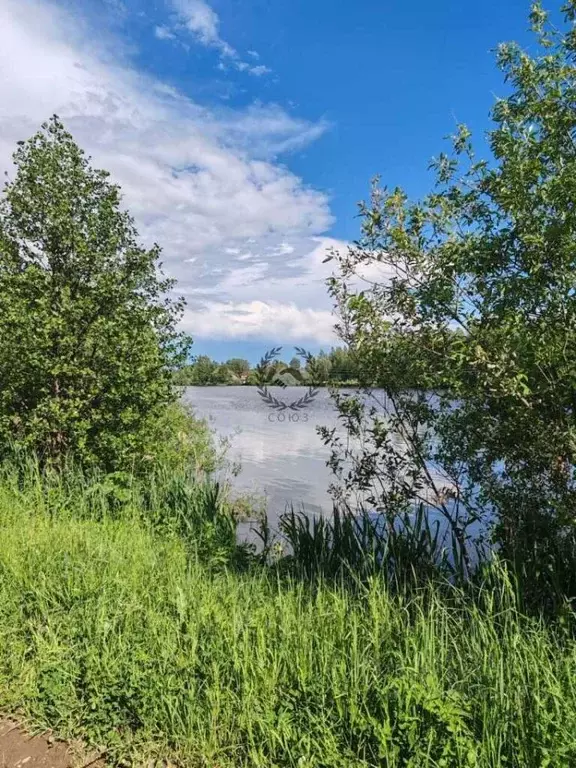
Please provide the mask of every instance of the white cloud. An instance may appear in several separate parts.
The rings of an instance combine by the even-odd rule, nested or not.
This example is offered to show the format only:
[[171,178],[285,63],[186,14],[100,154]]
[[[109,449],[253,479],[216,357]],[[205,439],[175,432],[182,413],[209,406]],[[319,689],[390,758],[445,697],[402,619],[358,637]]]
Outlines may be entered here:
[[[143,241],[161,243],[166,271],[179,279],[179,287],[191,298],[186,323],[191,332],[240,336],[243,332],[266,335],[272,331],[282,340],[282,327],[292,340],[300,333],[328,336],[330,308],[319,270],[319,251],[325,242],[317,239],[333,223],[326,198],[273,159],[278,153],[305,145],[319,136],[326,126],[293,118],[277,106],[257,104],[245,111],[212,111],[201,107],[166,84],[145,76],[111,55],[116,46],[107,45],[60,8],[40,0],[2,0],[0,7],[0,170],[6,168],[13,175],[9,158],[17,140],[28,138],[53,113],[59,114],[80,144],[92,155],[95,166],[107,168],[123,190],[125,203],[135,217]],[[234,307],[238,308],[238,326],[233,325]]]
[[230,67],[241,72],[248,72],[256,77],[260,77],[267,74],[269,74],[273,71],[268,67],[264,65],[252,65],[247,62],[240,60],[236,54],[230,59],[222,59],[218,65],[218,69],[224,72],[226,72]]
[[272,71],[270,68],[264,65],[256,65],[258,66],[249,67],[249,71],[251,74],[259,77],[271,73]]
[[282,342],[292,341],[301,343],[305,340],[321,344],[336,344],[336,339],[333,329],[334,319],[329,311],[308,308],[302,309],[292,303],[286,304],[254,300],[250,302],[226,303],[213,302],[199,310],[188,310],[185,316],[184,325],[199,336],[242,339],[255,338],[273,339]]
[[280,255],[290,255],[295,252],[293,251],[295,250],[293,246],[287,243],[281,243],[278,247],[276,252]]
[[171,4],[188,30],[197,36],[201,42],[207,45],[213,45],[222,49],[225,54],[230,47],[221,39],[219,33],[219,19],[217,15],[209,5],[203,0],[171,0]]
[[[201,44],[218,49],[221,55],[219,69],[224,70],[230,67],[242,72],[247,72],[257,77],[271,73],[271,69],[263,65],[254,65],[242,60],[235,48],[234,48],[220,36],[220,19],[211,6],[204,0],[168,0],[177,17],[176,29],[183,28],[193,35]],[[259,55],[254,51],[248,51],[249,55],[254,59],[259,59]]]
[[265,107],[260,103],[255,103],[241,113],[231,113],[229,117],[223,113],[218,116],[218,127],[214,129],[226,134],[227,140],[232,139],[234,143],[256,154],[262,153],[266,156],[274,155],[296,150],[310,144],[324,134],[330,125],[324,120],[313,123],[303,120],[299,120],[290,115],[278,105],[270,104]]
[[[210,286],[192,287],[187,295],[189,307],[184,319],[185,327],[192,331],[195,327],[203,336],[244,338],[255,337],[284,343],[296,340],[330,346],[338,343],[334,330],[335,318],[331,299],[326,291],[326,280],[334,271],[333,263],[324,261],[328,251],[344,252],[348,246],[347,242],[325,237],[314,237],[288,242],[284,241],[256,253],[251,251],[236,256],[237,264],[222,272]],[[386,264],[374,262],[361,266],[349,281],[350,288],[360,290],[369,289],[373,282],[381,283],[390,279],[392,272]]]
[[[293,245],[284,242],[268,248],[260,257],[251,252],[239,255],[236,260],[242,263],[232,267],[210,286],[192,287],[187,295],[189,306],[184,319],[185,327],[204,336],[241,338],[250,337],[273,339],[278,343],[296,340],[330,345],[336,343],[331,299],[327,293],[325,283],[332,270],[331,265],[323,262],[326,254],[330,248],[344,249],[347,243],[329,238],[318,237],[300,241]],[[288,253],[299,255],[287,263],[285,258]],[[247,258],[261,260],[246,266]]]
[[157,39],[164,40],[171,40],[175,39],[175,35],[168,27],[164,26],[156,26],[154,30],[155,35]]

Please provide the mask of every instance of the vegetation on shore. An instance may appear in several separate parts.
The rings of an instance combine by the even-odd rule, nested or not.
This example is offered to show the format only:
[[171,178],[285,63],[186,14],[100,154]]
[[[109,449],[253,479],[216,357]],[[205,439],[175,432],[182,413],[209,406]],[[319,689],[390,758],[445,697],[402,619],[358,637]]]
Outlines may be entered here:
[[[505,570],[494,567],[474,589],[457,589],[438,579],[413,590],[375,574],[360,580],[350,576],[307,578],[298,567],[260,566],[257,559],[237,559],[222,509],[216,513],[209,492],[177,492],[169,477],[156,487],[156,508],[164,510],[163,520],[150,520],[150,506],[115,500],[103,487],[85,483],[80,501],[81,477],[67,487],[43,485],[26,472],[18,478],[5,472],[0,487],[0,706],[69,737],[81,737],[104,750],[111,763],[166,758],[177,764],[207,766],[477,766],[571,766],[576,758],[576,644],[567,627],[553,627],[521,614]],[[178,521],[200,520],[206,528],[180,529]]]
[[[463,550],[480,526],[506,560],[534,574],[554,574],[575,529],[576,491],[576,182],[575,104],[576,94],[576,1],[563,4],[564,21],[554,26],[540,3],[534,3],[529,17],[535,41],[530,53],[514,43],[500,44],[496,59],[510,92],[495,102],[488,139],[492,157],[478,158],[469,128],[460,124],[448,153],[442,153],[431,163],[436,176],[432,191],[420,200],[412,201],[401,188],[389,189],[375,181],[369,201],[361,205],[362,235],[348,251],[333,254],[335,272],[329,287],[338,309],[340,335],[361,362],[361,383],[381,382],[392,408],[388,411],[345,395],[337,398],[342,419],[355,442],[324,430],[325,441],[334,449],[331,463],[345,492],[352,500],[361,487],[368,505],[391,520],[421,502],[432,503]],[[573,597],[575,583],[569,578],[562,586]]]
[[248,360],[237,358],[219,364],[204,354],[194,358],[191,363],[182,366],[174,373],[174,382],[180,386],[211,386],[218,385],[239,386],[258,386],[264,381],[272,381],[281,374],[291,386],[306,386],[310,384],[326,386],[356,386],[359,381],[358,364],[351,352],[342,346],[328,351],[321,350],[316,356],[309,355],[308,358],[295,356],[289,362],[275,360],[266,365],[266,370],[262,370],[262,363],[252,366]]
[[55,466],[71,453],[77,462],[114,471],[145,471],[159,444],[158,431],[168,408],[177,401],[170,373],[182,363],[188,352],[188,340],[175,328],[183,310],[182,300],[171,298],[174,282],[162,275],[159,247],[142,248],[132,219],[122,207],[120,189],[108,180],[109,173],[94,168],[56,115],[26,142],[21,142],[13,157],[17,173],[5,186],[0,208],[0,460],[18,446],[37,453]]

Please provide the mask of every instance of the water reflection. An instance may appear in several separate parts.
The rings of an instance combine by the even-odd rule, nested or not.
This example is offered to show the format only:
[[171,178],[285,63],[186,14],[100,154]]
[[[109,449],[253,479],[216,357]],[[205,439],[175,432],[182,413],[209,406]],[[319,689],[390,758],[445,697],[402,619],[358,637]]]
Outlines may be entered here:
[[[278,413],[269,408],[259,396],[254,387],[190,387],[185,390],[184,399],[193,406],[198,416],[210,419],[217,434],[230,440],[229,461],[241,463],[241,471],[238,476],[229,478],[237,490],[265,500],[270,526],[276,530],[279,517],[289,505],[315,516],[331,514],[333,505],[327,489],[335,477],[326,465],[331,450],[323,444],[317,432],[317,426],[341,429],[337,413],[328,390],[321,390],[312,404],[300,414],[297,421],[289,421],[286,411],[284,421],[278,419]],[[443,536],[447,532],[445,519],[437,512],[430,510],[429,522],[433,525],[439,524]],[[302,389],[286,388],[276,394],[289,402],[301,396]],[[430,473],[439,488],[447,484],[447,480],[433,467],[429,467]],[[251,525],[247,523],[239,527],[239,537],[252,540]],[[480,532],[481,526],[475,523],[467,533],[475,536]],[[384,392],[374,391],[376,401],[384,405]]]
[[[317,397],[298,417],[298,421],[278,420],[279,414],[265,405],[254,388],[238,387],[188,387],[183,398],[192,405],[199,416],[210,418],[214,428],[219,435],[231,439],[229,459],[241,463],[241,472],[232,482],[237,489],[266,496],[269,520],[273,526],[289,502],[311,514],[325,514],[331,511],[331,501],[326,490],[333,478],[326,464],[330,451],[322,442],[316,431],[317,426],[338,426],[337,415],[327,390],[321,390]],[[297,388],[282,390],[282,399],[293,400],[302,392]]]

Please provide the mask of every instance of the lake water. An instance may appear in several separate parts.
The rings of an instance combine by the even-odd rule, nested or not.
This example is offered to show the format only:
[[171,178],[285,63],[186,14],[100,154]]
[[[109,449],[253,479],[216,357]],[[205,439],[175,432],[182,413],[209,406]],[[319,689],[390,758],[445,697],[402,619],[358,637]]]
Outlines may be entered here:
[[[230,440],[229,460],[240,462],[241,472],[230,480],[236,489],[266,497],[269,521],[273,525],[289,503],[314,515],[329,514],[332,508],[327,489],[334,476],[326,465],[330,449],[324,446],[316,430],[317,426],[337,426],[337,415],[328,391],[322,388],[314,400],[303,410],[298,413],[286,411],[280,413],[270,408],[262,399],[254,387],[235,387],[187,387],[184,394],[185,401],[192,405],[197,415],[209,419],[217,434]],[[274,388],[270,391],[288,403],[303,396],[307,390],[301,388]]]
[[[290,411],[278,412],[269,407],[259,395],[255,387],[187,387],[182,398],[192,406],[198,416],[208,419],[217,435],[230,441],[227,457],[229,463],[239,462],[241,469],[236,477],[227,472],[227,479],[237,491],[254,495],[255,501],[264,500],[271,529],[276,530],[279,516],[284,513],[290,504],[312,516],[331,515],[332,504],[327,487],[336,479],[326,464],[331,452],[316,432],[318,426],[339,427],[337,413],[328,390],[322,388],[315,399],[303,410],[295,414]],[[285,402],[290,402],[301,397],[307,391],[303,388],[282,388],[272,387],[270,391]],[[252,524],[240,523],[238,532],[240,537],[254,540]],[[447,527],[441,516],[431,511],[430,520],[439,524],[444,531]],[[381,404],[385,402],[385,394],[377,390],[372,393]],[[468,532],[474,536],[480,531],[480,525],[473,525]],[[443,481],[438,475],[436,479],[440,487]],[[431,474],[435,475],[435,469],[430,467]]]

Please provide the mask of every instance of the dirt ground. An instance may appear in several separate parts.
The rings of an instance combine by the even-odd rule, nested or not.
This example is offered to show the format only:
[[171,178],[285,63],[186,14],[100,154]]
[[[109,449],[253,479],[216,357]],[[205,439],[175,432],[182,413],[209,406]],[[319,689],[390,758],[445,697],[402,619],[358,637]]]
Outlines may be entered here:
[[103,768],[104,764],[99,755],[89,757],[78,748],[56,740],[48,733],[32,736],[24,731],[15,721],[0,719],[0,768]]

